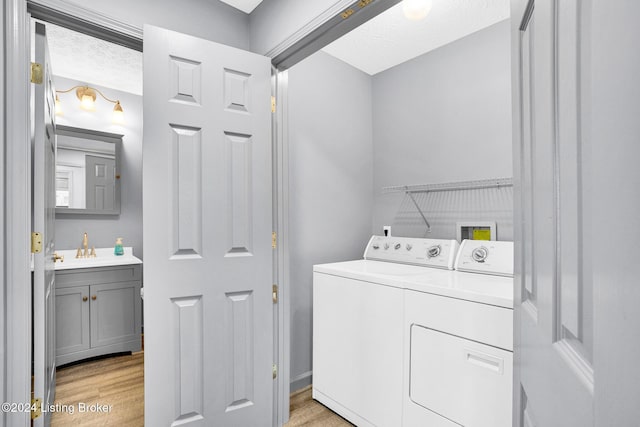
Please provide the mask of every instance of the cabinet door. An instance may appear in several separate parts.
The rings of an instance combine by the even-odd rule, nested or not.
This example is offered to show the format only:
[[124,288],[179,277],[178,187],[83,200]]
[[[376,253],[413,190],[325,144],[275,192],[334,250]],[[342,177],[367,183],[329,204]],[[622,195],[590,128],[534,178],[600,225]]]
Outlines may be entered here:
[[89,286],[80,286],[78,287],[72,287],[56,289],[55,297],[56,305],[56,357],[89,349],[90,344],[89,311]]
[[91,302],[91,348],[130,341],[141,341],[141,308],[140,283],[124,283],[117,283],[94,285],[90,286]]

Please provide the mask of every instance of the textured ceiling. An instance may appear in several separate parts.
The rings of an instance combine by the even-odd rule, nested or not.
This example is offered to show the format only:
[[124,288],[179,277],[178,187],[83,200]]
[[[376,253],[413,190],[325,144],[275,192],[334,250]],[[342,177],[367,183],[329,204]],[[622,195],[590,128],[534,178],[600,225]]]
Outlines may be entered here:
[[411,21],[405,18],[402,11],[402,2],[396,5],[337,40],[323,49],[327,53],[371,75],[378,73],[501,21],[509,18],[510,12],[509,0],[432,0],[433,6],[428,16],[420,21]]
[[[509,17],[509,0],[433,0],[433,6],[429,15],[422,21],[408,21],[402,13],[402,2],[352,31],[322,50],[371,75],[375,74],[496,23]],[[86,83],[111,88],[142,96],[143,77],[142,72],[142,53],[47,23],[47,31],[53,74]],[[224,0],[224,2],[248,13],[259,4],[262,0]]]
[[232,6],[248,14],[252,12],[263,0],[220,0],[222,2]]
[[[47,37],[51,59],[52,74],[90,84],[102,86],[142,96],[143,86],[143,60],[141,52],[130,49],[73,31],[46,22]],[[55,88],[59,90],[67,88]]]

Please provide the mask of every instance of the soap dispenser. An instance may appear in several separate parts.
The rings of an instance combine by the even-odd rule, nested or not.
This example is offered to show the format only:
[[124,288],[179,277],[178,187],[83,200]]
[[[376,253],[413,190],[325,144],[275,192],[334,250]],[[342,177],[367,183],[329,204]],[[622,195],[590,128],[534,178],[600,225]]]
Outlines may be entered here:
[[116,239],[116,242],[114,250],[114,255],[119,256],[124,255],[124,250],[122,240],[122,238],[120,237]]

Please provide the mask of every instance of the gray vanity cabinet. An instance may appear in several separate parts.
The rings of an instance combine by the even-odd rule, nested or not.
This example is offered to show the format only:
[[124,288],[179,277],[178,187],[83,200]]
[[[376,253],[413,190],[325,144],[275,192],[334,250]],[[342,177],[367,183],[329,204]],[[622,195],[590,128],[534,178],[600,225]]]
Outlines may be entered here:
[[56,362],[58,366],[83,359],[106,354],[133,351],[139,351],[141,347],[141,265],[126,265],[124,266],[90,268],[56,271]]

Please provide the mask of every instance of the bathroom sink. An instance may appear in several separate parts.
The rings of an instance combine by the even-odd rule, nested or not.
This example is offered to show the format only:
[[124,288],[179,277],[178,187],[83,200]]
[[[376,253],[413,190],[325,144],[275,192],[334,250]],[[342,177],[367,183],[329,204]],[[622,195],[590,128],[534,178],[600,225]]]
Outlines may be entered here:
[[56,251],[57,255],[64,256],[64,261],[59,261],[55,262],[55,270],[62,270],[88,268],[126,265],[137,264],[142,264],[142,260],[134,256],[132,247],[124,247],[124,255],[118,256],[114,255],[114,248],[95,248],[96,256],[87,258],[76,258],[77,249],[63,250]]

